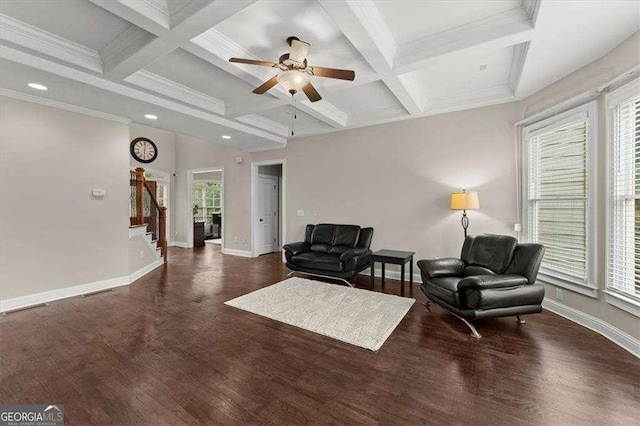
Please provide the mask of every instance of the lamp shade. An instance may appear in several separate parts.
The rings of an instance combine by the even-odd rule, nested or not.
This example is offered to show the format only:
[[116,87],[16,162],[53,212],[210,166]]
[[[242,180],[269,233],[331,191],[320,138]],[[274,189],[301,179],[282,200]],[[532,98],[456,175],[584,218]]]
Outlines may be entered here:
[[466,192],[464,189],[463,192],[456,192],[451,194],[450,207],[451,210],[470,210],[479,208],[479,200],[477,192],[472,192],[474,191]]
[[294,93],[299,91],[307,84],[309,80],[308,75],[304,72],[293,70],[289,70],[279,73],[277,76],[278,83],[289,92]]

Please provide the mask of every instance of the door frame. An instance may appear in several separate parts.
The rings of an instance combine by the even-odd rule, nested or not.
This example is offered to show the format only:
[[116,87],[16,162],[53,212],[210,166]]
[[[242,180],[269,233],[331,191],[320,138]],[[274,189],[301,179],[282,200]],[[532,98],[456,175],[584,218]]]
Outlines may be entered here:
[[286,241],[286,187],[287,189],[286,159],[276,159],[253,162],[251,164],[251,257],[258,257],[257,242],[256,223],[258,215],[258,189],[259,181],[258,172],[260,166],[278,165],[282,165],[282,176],[280,184],[280,192],[281,196],[279,202],[279,235],[278,239],[279,246],[283,246]]
[[225,225],[226,217],[226,212],[225,201],[226,193],[225,172],[224,167],[220,166],[221,167],[211,167],[187,170],[187,177],[186,181],[187,189],[187,205],[185,210],[187,221],[187,230],[186,234],[187,238],[186,244],[187,248],[193,248],[193,211],[193,188],[194,174],[209,172],[221,172],[221,178],[222,187],[221,194],[221,224],[222,228],[221,239],[221,250],[225,249],[225,239],[224,237],[226,229]]

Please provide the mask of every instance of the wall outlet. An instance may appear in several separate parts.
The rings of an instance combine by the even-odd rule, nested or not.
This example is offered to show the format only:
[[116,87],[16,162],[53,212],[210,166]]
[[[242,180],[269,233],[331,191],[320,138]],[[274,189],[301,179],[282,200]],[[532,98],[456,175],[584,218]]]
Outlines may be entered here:
[[522,227],[520,223],[515,223],[514,226],[514,231],[516,232],[520,232],[522,231]]
[[239,237],[237,236],[235,237],[234,238],[234,242],[237,242],[235,243],[239,242]]
[[297,212],[297,216],[300,216],[301,217],[305,215],[305,214],[304,210],[298,210]]
[[314,211],[313,214],[314,217],[317,217],[318,215],[318,211]]
[[140,254],[140,258],[143,259],[144,257],[144,251],[141,251]]
[[561,289],[556,289],[556,299],[560,301],[564,301],[564,297],[563,290]]

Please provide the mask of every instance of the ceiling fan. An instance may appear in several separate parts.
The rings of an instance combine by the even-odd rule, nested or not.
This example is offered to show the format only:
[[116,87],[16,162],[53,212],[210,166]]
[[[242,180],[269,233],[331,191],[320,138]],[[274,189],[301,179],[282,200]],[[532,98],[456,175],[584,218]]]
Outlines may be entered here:
[[351,70],[346,70],[312,66],[308,66],[306,57],[310,46],[310,44],[292,36],[287,38],[287,42],[291,48],[289,53],[281,55],[278,63],[258,60],[238,58],[229,58],[230,62],[247,64],[280,69],[279,73],[254,90],[253,93],[259,94],[263,94],[273,87],[278,83],[293,96],[301,89],[312,103],[323,99],[309,80],[309,75],[321,77],[339,79],[353,81],[355,77],[355,72]]

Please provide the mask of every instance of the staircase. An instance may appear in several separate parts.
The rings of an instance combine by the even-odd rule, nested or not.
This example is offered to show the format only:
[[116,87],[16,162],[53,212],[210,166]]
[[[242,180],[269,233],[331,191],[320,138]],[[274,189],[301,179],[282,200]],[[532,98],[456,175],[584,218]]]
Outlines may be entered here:
[[142,235],[145,242],[154,253],[166,263],[167,259],[166,222],[166,207],[160,206],[156,198],[156,189],[155,182],[146,180],[144,176],[144,168],[137,168],[130,173],[130,181],[131,193],[130,200],[131,204],[130,227],[130,236]]

